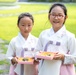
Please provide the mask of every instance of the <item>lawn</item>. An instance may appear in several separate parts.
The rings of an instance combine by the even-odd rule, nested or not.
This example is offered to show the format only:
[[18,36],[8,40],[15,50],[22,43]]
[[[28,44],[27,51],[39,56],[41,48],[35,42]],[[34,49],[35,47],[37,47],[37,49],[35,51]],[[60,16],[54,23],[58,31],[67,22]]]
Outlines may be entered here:
[[[18,4],[14,5],[15,6],[18,8],[13,9],[11,5],[10,8],[11,6],[11,9],[5,10],[0,10],[0,38],[4,39],[5,40],[10,41],[13,37],[17,35],[19,30],[18,31],[17,24],[17,18],[20,13],[25,12],[30,12],[34,17],[35,22],[34,25],[33,29],[31,33],[36,36],[38,37],[41,31],[45,29],[52,27],[51,26],[48,20],[48,12],[49,8],[51,5],[51,3],[41,4],[42,3],[38,4],[40,3],[35,4],[31,3],[33,4],[28,3],[30,4],[23,3],[25,4],[16,3]],[[65,24],[67,29],[72,32],[76,35],[76,21],[75,23],[76,19],[76,13],[75,15],[76,11],[75,8],[76,10],[76,4],[75,3],[71,4],[73,3],[69,3],[64,5],[68,6],[67,7],[68,11],[68,18]]]
[[12,2],[16,2],[18,0],[0,0],[0,3],[4,3],[5,1],[5,3],[8,2],[6,3],[10,2],[8,3]]

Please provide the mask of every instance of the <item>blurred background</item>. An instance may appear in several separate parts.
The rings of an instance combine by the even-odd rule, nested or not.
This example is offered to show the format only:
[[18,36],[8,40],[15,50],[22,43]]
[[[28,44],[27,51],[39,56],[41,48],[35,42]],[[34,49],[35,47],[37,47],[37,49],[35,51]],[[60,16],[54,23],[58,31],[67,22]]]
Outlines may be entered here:
[[22,2],[76,2],[76,0],[0,0],[0,2],[17,2],[15,1]]

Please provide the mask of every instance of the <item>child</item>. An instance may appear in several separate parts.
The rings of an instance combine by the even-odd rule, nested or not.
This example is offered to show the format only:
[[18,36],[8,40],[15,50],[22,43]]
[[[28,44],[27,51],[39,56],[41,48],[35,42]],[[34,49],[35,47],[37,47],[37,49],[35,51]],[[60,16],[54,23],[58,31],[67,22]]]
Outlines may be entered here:
[[[29,13],[23,13],[19,15],[17,25],[20,31],[18,35],[19,36],[17,36],[11,40],[10,45],[9,43],[8,49],[6,54],[7,58],[11,60],[12,67],[9,69],[11,70],[9,75],[37,75],[38,74],[37,71],[37,66],[38,62],[35,61],[33,65],[28,65],[24,64],[26,65],[16,64],[18,63],[15,58],[18,57],[22,56],[22,51],[27,50],[27,56],[28,55],[32,54],[31,55],[33,54],[29,53],[29,52],[33,51],[36,45],[38,39],[30,33],[33,27],[34,21],[33,16]],[[26,55],[26,52],[24,52],[25,53]]]
[[39,37],[39,38],[36,50],[48,51],[56,53],[55,54],[53,58],[53,60],[41,60],[39,66],[39,74],[37,75],[75,75],[75,69],[73,64],[75,64],[76,62],[76,48],[75,35],[67,30],[66,29],[64,24],[67,18],[67,10],[65,6],[63,4],[59,3],[56,3],[52,5],[49,11],[48,18],[52,26],[52,28],[42,31]]

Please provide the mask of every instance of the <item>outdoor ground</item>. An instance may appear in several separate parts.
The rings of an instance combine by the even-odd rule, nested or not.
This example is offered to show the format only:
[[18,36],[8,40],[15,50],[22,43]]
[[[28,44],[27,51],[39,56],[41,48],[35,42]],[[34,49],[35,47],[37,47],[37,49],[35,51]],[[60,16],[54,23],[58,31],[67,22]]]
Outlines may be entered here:
[[[9,63],[6,59],[6,56],[4,52],[3,53],[4,50],[2,48],[3,44],[4,46],[7,50],[7,45],[4,43],[6,42],[0,39],[0,75],[8,75],[9,67]],[[4,61],[4,62],[3,63],[3,61]],[[2,63],[1,64],[1,62],[2,62]]]

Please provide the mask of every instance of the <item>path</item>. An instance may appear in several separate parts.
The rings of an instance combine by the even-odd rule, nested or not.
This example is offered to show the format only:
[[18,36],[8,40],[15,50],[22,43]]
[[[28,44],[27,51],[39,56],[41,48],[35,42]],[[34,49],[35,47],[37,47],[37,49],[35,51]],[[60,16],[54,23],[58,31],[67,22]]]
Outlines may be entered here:
[[[10,62],[6,61],[6,57],[4,53],[3,52],[2,45],[3,47],[3,44],[6,49],[7,47],[5,43],[6,42],[0,39],[0,75],[8,75],[9,67],[9,63]],[[3,63],[3,61],[4,61],[4,62]],[[2,63],[1,64],[1,62],[2,62]]]

